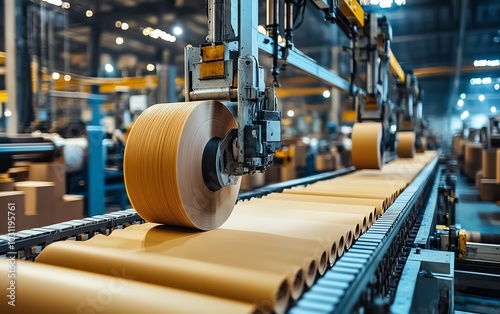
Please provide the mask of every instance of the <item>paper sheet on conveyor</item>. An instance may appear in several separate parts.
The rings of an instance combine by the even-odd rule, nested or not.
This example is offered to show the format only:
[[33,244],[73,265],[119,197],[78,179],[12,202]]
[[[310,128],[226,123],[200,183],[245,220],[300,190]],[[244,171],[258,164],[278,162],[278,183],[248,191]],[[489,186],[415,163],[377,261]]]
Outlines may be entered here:
[[[361,171],[327,181],[323,181],[302,189],[302,194],[288,194],[294,198],[286,199],[287,193],[272,194],[268,197],[238,203],[227,221],[218,229],[202,232],[150,223],[113,231],[110,236],[101,235],[84,242],[61,242],[52,244],[42,251],[35,264],[30,264],[25,267],[49,267],[43,264],[50,264],[64,270],[72,280],[58,282],[58,287],[64,285],[82,295],[89,293],[85,286],[79,287],[77,278],[84,272],[93,274],[90,278],[113,277],[113,271],[126,269],[127,275],[133,277],[132,284],[142,284],[163,291],[166,300],[175,293],[186,292],[185,298],[193,298],[190,302],[184,303],[188,312],[196,313],[199,309],[198,305],[206,301],[216,305],[217,311],[207,306],[203,312],[226,313],[271,312],[284,312],[289,302],[299,297],[305,287],[311,284],[315,277],[321,275],[350,244],[347,237],[355,238],[357,225],[362,231],[364,220],[369,227],[369,216],[377,217],[377,201],[391,199],[391,197],[365,198],[364,190],[374,186],[389,186],[394,183],[394,190],[387,193],[391,195],[401,193],[401,185],[406,186],[435,154],[418,155],[411,161],[401,159],[386,165],[382,171]],[[331,196],[332,202],[327,202],[329,196],[321,196],[318,202],[314,201],[316,186],[336,186],[344,181],[348,184],[358,185],[359,196],[348,195],[352,204],[345,204],[345,197]],[[24,273],[24,264],[19,270],[25,281],[36,280],[36,275],[30,272]],[[149,300],[158,296],[141,292],[142,301],[154,306],[154,302]],[[115,297],[123,304],[130,304],[132,299],[121,293]],[[114,303],[106,307],[106,312],[115,313]],[[75,301],[71,298],[62,305]],[[36,302],[30,302],[35,310]],[[391,205],[387,203],[382,210]]]

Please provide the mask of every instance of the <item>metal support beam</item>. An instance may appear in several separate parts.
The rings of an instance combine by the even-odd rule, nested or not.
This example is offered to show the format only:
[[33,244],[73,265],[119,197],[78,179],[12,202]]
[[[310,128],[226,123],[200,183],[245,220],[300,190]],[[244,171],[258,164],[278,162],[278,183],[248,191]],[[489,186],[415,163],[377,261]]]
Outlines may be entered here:
[[14,134],[18,133],[18,120],[19,120],[17,108],[17,95],[16,72],[16,59],[17,54],[16,35],[17,30],[16,19],[16,13],[17,1],[11,0],[5,0],[4,5],[5,39],[6,55],[8,56],[6,59],[6,84],[7,92],[10,96],[7,102],[7,109],[11,111],[11,115],[7,123],[7,132]]
[[[349,91],[350,83],[336,74],[336,73],[329,69],[320,65],[314,60],[296,49],[289,49],[287,59],[283,61],[283,55],[281,49],[278,54],[280,61],[316,78],[331,86],[344,91]],[[273,50],[273,40],[268,36],[258,33],[258,47],[260,51],[272,56]],[[358,89],[355,85],[354,87],[354,92]]]
[[460,78],[462,65],[463,52],[464,38],[466,19],[466,12],[468,5],[468,0],[459,0],[460,5],[459,12],[459,29],[457,35],[457,44],[456,57],[454,78],[451,86],[448,107],[448,112],[452,112],[451,111],[456,100],[457,95],[460,82]]

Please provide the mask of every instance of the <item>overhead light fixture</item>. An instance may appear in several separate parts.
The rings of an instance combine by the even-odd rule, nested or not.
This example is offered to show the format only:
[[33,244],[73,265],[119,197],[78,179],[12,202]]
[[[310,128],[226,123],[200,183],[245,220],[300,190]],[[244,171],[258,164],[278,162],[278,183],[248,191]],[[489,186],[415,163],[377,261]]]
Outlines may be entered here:
[[362,5],[378,5],[382,8],[389,8],[393,5],[391,4],[396,4],[397,6],[401,6],[406,4],[406,0],[361,0],[358,2]]
[[500,88],[500,83],[499,85],[498,83],[494,85],[494,89],[497,90],[499,90]]
[[461,93],[460,97],[461,99],[465,99],[466,98],[466,94],[465,93]]
[[121,29],[124,30],[128,30],[129,28],[129,24],[125,22],[121,23]]
[[293,117],[295,114],[296,113],[292,110],[288,110],[287,112],[287,116],[289,117]]
[[324,98],[329,98],[331,96],[331,92],[329,90],[325,90],[322,95],[323,95]]
[[90,18],[91,17],[93,16],[93,11],[89,10],[87,10],[86,13],[86,17]]
[[482,93],[480,96],[479,94],[478,100],[482,102],[485,100],[485,97]]
[[149,72],[150,70],[150,72],[155,70],[155,65],[153,64],[148,64],[147,67],[146,67]]
[[158,39],[160,38],[164,40],[172,43],[176,41],[176,36],[170,34],[166,32],[159,29],[154,29],[150,27],[147,27],[143,29],[143,35],[148,36],[154,39]]
[[124,39],[121,37],[117,37],[115,41],[117,45],[122,45],[124,43]]
[[496,81],[499,79],[497,78],[494,79],[490,77],[485,77],[483,78],[474,78],[470,79],[470,84],[473,85],[487,85],[491,84],[494,80]]
[[52,79],[54,80],[58,80],[60,78],[60,74],[57,72],[53,72],[52,75]]
[[63,1],[61,0],[43,0],[43,2],[45,2],[49,4],[57,6],[61,6],[63,5]]
[[117,28],[121,28],[122,22],[118,20],[116,21],[115,22],[115,27]]
[[460,108],[461,107],[464,105],[464,100],[463,99],[459,99],[457,102],[457,104]]
[[483,60],[475,60],[472,64],[476,67],[496,67],[500,66],[500,61],[499,59],[495,59],[491,60],[481,59]]
[[493,113],[497,112],[496,111],[496,107],[494,106],[493,106],[490,108],[490,112]]
[[181,27],[177,26],[173,28],[173,32],[175,36],[176,35],[178,36],[182,34],[183,33],[183,29]]
[[13,116],[12,115],[12,111],[8,109],[7,108],[4,112],[4,116],[7,117]]
[[61,6],[62,6],[63,9],[69,9],[71,6],[72,5],[68,2],[63,2]]
[[114,68],[111,64],[107,63],[105,66],[105,71],[109,73],[113,72]]
[[67,74],[65,76],[64,74],[64,79],[67,83],[68,82],[71,80],[71,76]]
[[492,81],[491,77],[487,77],[483,78],[481,82],[483,85],[487,85],[492,83]]
[[469,117],[469,113],[468,111],[464,111],[461,115],[462,116],[460,116],[462,120],[464,120],[468,118]]

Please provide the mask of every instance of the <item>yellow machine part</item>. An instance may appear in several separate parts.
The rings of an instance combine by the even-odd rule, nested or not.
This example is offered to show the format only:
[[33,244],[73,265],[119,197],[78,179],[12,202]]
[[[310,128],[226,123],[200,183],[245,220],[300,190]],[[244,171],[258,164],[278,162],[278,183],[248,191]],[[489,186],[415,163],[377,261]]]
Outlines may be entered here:
[[225,45],[223,44],[213,46],[211,45],[206,45],[201,47],[201,53],[202,61],[200,64],[200,73],[199,78],[204,79],[223,78],[225,75],[225,63],[224,59],[225,49]]
[[365,23],[365,16],[364,11],[361,6],[357,0],[340,0],[338,3],[339,9],[350,22],[352,24],[354,24],[360,28],[363,28]]
[[405,74],[399,63],[393,53],[392,50],[389,50],[389,60],[390,70],[400,81],[401,82],[405,82]]
[[465,229],[461,229],[459,232],[459,258],[465,258],[466,252],[467,234],[466,230]]

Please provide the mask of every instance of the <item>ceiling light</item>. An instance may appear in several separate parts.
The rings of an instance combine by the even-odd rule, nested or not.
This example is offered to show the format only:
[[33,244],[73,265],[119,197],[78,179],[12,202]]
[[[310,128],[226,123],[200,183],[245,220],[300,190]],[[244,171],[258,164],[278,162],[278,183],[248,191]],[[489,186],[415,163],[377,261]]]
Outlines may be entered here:
[[331,92],[329,90],[325,90],[322,95],[323,95],[324,98],[329,98],[331,96]]
[[57,72],[53,72],[52,75],[52,79],[54,80],[58,80],[60,78],[60,74]]
[[460,108],[461,107],[464,105],[464,100],[463,99],[459,99],[457,102],[457,104]]
[[122,45],[124,41],[125,40],[121,37],[117,37],[115,41],[117,45]]
[[481,82],[483,85],[487,85],[492,83],[492,81],[491,77],[487,77],[483,78]]
[[472,64],[476,67],[496,67],[500,66],[500,61],[499,59],[495,59],[491,60],[481,59],[483,60],[475,60]]
[[114,68],[111,64],[107,63],[105,66],[105,71],[109,73],[113,72]]
[[485,99],[485,97],[482,93],[481,96],[480,94],[478,98],[479,100],[479,101],[483,102]]
[[152,64],[148,64],[147,66],[147,70],[150,71],[150,72],[155,70],[155,66]]
[[391,0],[380,0],[379,6],[382,8],[390,8],[392,5],[393,1]]
[[89,10],[87,10],[86,13],[86,17],[90,18],[91,17],[93,16],[93,11]]
[[464,120],[469,117],[469,113],[468,111],[464,111],[461,115],[462,116],[460,116],[462,120]]
[[293,110],[288,110],[287,113],[288,118],[289,117],[293,117],[295,114]]
[[466,94],[465,93],[461,93],[460,97],[461,99],[465,99],[466,98]]
[[121,23],[121,28],[122,30],[126,30],[129,29],[129,24],[125,22]]
[[68,82],[71,80],[71,76],[67,74],[65,76],[64,74],[64,79],[67,83]]
[[497,112],[496,111],[496,107],[494,106],[493,106],[490,108],[490,112],[493,113]]
[[122,22],[118,20],[118,21],[115,22],[115,26],[116,28],[120,28],[122,24]]
[[69,9],[71,6],[69,2],[63,2],[62,4],[62,8],[65,9]]
[[497,90],[499,90],[500,88],[500,83],[499,85],[498,83],[494,85],[494,89]]
[[183,33],[183,29],[181,27],[177,26],[175,27],[174,27],[173,31],[174,35],[178,35],[177,36],[182,34]]
[[482,81],[481,78],[473,78],[470,80],[470,84],[473,85],[480,85]]
[[8,109],[7,108],[4,112],[4,116],[7,117],[13,116],[12,115],[12,111],[11,111]]
[[148,36],[149,36],[152,30],[152,28],[148,27],[147,27],[143,29],[143,35]]
[[61,6],[63,4],[62,0],[44,0],[42,1],[56,6]]

